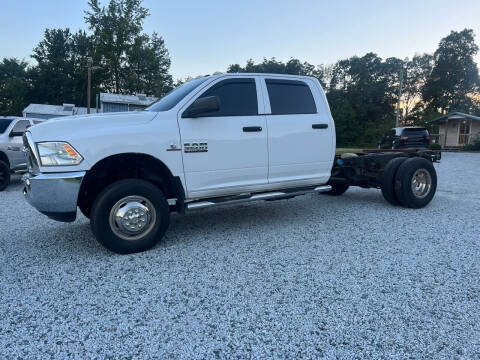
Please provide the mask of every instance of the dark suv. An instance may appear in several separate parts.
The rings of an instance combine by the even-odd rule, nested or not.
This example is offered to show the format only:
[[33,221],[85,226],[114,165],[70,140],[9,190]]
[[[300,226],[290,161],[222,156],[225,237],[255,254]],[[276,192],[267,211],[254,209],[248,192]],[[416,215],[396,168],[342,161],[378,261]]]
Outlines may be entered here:
[[390,130],[386,133],[378,143],[378,149],[409,149],[407,148],[415,149],[428,148],[430,143],[429,133],[426,128],[422,127],[398,127]]

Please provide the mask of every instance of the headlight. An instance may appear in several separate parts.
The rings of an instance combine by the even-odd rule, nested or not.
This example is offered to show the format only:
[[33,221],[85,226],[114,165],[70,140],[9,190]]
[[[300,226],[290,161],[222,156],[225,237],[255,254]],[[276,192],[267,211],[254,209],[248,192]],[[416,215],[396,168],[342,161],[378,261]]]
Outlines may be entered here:
[[36,143],[40,160],[42,166],[58,166],[73,165],[77,165],[84,159],[72,146],[65,142],[42,142]]

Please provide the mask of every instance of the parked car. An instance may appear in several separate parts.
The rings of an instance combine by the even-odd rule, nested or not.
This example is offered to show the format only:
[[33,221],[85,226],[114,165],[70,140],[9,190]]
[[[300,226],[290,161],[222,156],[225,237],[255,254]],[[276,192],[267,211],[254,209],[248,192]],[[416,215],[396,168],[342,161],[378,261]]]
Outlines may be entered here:
[[429,134],[426,128],[422,127],[398,127],[390,130],[386,133],[378,143],[378,149],[425,149],[429,147],[430,141]]
[[381,188],[385,198],[392,204],[415,208],[423,207],[431,201],[436,190],[437,178],[432,162],[437,159],[435,152],[392,152],[336,155],[335,127],[325,95],[318,80],[312,77],[271,74],[241,74],[212,75],[187,82],[143,111],[127,113],[108,113],[60,119],[35,126],[25,133],[24,140],[29,171],[24,177],[26,200],[39,211],[56,220],[69,222],[76,218],[77,208],[90,219],[93,232],[99,242],[116,253],[130,253],[149,249],[161,240],[169,225],[171,212],[183,213],[196,209],[255,200],[279,200],[313,192],[340,195],[351,186]]
[[7,188],[10,182],[11,173],[16,172],[25,172],[27,169],[25,155],[22,151],[23,145],[22,136],[28,127],[43,121],[18,117],[0,117],[0,192]]

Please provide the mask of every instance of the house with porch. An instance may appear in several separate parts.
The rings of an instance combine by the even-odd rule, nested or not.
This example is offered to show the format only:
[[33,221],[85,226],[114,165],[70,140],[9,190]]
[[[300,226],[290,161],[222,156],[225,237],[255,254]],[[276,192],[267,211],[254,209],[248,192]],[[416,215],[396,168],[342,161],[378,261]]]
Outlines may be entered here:
[[437,136],[431,135],[432,138],[445,149],[453,149],[460,148],[467,144],[473,143],[477,138],[480,139],[480,117],[459,112],[452,112],[429,121],[430,124],[437,125],[439,129],[439,132]]

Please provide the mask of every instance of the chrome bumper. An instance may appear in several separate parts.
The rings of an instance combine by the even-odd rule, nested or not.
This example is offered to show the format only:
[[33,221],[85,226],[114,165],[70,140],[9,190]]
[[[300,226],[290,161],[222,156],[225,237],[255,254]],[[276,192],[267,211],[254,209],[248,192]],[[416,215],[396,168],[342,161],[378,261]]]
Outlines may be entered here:
[[67,222],[74,221],[76,217],[78,195],[85,172],[50,173],[34,175],[29,173],[25,174],[22,178],[25,186],[23,192],[26,199],[30,204],[40,212],[55,220]]

